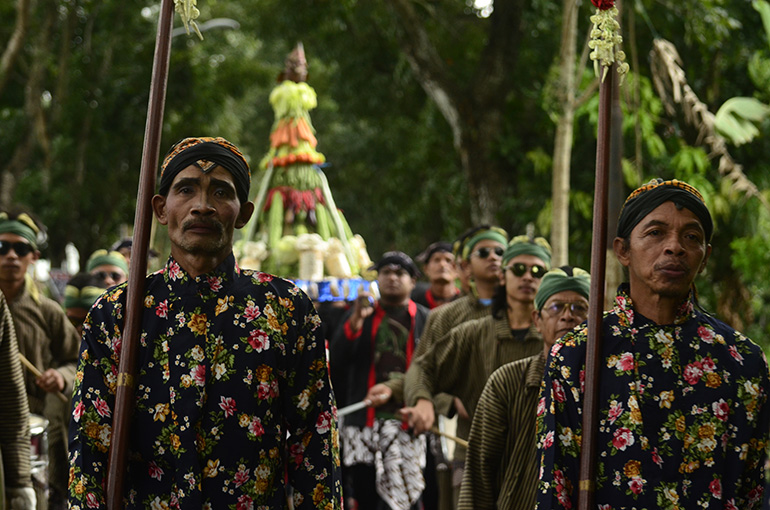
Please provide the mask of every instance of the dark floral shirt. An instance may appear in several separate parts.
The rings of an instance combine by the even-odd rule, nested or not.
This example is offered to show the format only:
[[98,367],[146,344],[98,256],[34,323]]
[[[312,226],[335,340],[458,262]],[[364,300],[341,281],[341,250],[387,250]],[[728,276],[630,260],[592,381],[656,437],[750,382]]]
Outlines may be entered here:
[[[595,507],[602,510],[631,509],[689,509],[710,508],[742,510],[761,507],[765,451],[770,431],[770,416],[766,403],[769,386],[767,359],[756,344],[720,321],[695,309],[691,299],[683,303],[673,324],[659,326],[634,311],[626,283],[619,288],[614,309],[604,315],[602,338],[603,359],[600,380]],[[581,422],[587,330],[585,323],[557,341],[549,356],[538,409],[538,446],[541,457],[538,508],[542,510],[576,508],[577,502],[582,427]]]
[[[290,282],[264,273],[236,268],[232,255],[213,272],[192,279],[171,257],[163,270],[147,276],[136,392],[136,404],[131,430],[124,508],[241,510],[287,508],[286,483],[292,486],[295,509],[340,509],[341,491],[336,413],[329,380],[323,339],[314,336],[321,323],[306,295]],[[70,431],[70,509],[103,508],[105,499],[104,482],[111,431],[126,298],[125,283],[108,291],[94,306],[85,322]]]

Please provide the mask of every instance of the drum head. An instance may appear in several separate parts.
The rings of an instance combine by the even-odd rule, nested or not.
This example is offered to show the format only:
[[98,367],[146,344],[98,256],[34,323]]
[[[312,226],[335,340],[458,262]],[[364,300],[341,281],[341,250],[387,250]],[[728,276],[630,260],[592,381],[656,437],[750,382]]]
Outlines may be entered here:
[[47,429],[48,425],[48,420],[43,417],[39,415],[34,414],[30,414],[29,418],[30,432],[31,436],[37,436],[43,433]]

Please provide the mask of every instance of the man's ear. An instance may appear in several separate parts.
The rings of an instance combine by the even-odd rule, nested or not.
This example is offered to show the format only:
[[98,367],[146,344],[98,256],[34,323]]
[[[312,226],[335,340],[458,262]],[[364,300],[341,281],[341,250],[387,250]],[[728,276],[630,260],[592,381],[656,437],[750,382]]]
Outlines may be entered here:
[[532,323],[538,331],[542,334],[541,315],[540,315],[539,311],[533,309],[531,313],[532,319]]
[[239,229],[246,225],[249,220],[254,212],[255,206],[253,202],[249,201],[241,205],[238,217],[235,224],[235,228]]
[[629,263],[629,250],[627,246],[626,240],[620,237],[616,237],[613,241],[613,250],[617,259],[624,267],[628,267]]
[[699,274],[703,272],[705,268],[709,258],[712,250],[712,245],[707,243],[705,255],[701,264],[698,270]]
[[168,221],[165,208],[166,202],[166,196],[160,195],[153,195],[151,202],[154,213],[158,221],[162,225],[167,225]]

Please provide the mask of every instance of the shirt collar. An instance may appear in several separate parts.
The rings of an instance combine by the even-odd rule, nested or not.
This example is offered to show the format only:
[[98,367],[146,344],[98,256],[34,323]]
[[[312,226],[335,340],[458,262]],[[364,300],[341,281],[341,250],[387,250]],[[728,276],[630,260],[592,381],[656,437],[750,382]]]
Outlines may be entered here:
[[546,358],[544,352],[533,357],[531,362],[528,366],[525,378],[527,387],[540,387],[543,380],[543,376],[545,369]]
[[236,276],[240,273],[240,269],[236,265],[234,256],[231,252],[226,259],[218,266],[210,272],[200,275],[194,278],[190,276],[172,256],[169,257],[165,266],[162,271],[165,283],[194,284],[200,291],[207,290],[211,292],[216,292],[221,289],[223,285],[234,280]]
[[[630,296],[630,289],[629,285],[626,281],[619,286],[615,300],[615,307],[618,313],[626,318],[629,324],[634,324],[634,309],[633,302]],[[681,302],[677,309],[676,316],[673,324],[680,324],[695,316],[695,310],[693,298],[693,292],[691,289],[687,297]]]

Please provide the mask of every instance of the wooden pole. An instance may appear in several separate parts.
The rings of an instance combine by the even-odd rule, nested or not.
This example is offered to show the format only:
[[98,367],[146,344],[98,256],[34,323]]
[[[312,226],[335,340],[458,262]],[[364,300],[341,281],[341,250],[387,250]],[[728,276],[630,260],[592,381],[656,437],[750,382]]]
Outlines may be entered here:
[[578,510],[594,510],[594,484],[596,469],[596,445],[598,409],[599,372],[601,367],[601,332],[605,289],[607,213],[611,136],[611,114],[613,85],[616,78],[616,66],[612,65],[608,70],[600,88],[600,100],[597,135],[597,152],[594,203],[593,212],[593,230],[590,272],[592,276],[590,291],[588,323],[588,334],[586,351],[585,388],[582,413],[582,438],[578,495]]
[[147,259],[152,221],[151,199],[155,190],[155,178],[158,161],[167,86],[174,9],[173,0],[162,0],[157,33],[143,148],[132,245],[132,256],[130,261],[125,320],[122,339],[107,475],[106,496],[108,510],[118,510],[123,507],[124,477],[126,472],[130,422],[132,417],[135,398],[135,380],[137,369],[138,348],[147,268]]

